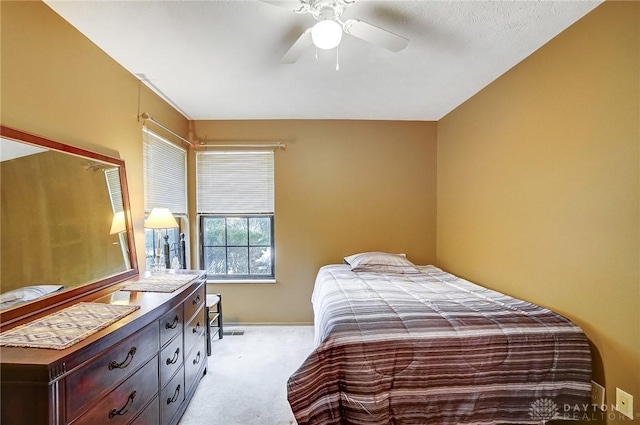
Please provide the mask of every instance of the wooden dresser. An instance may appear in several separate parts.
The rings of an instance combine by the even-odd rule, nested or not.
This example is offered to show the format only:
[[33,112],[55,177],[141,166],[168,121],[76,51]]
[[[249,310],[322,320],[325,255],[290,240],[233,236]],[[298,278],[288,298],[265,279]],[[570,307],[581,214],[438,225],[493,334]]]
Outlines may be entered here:
[[206,354],[205,275],[202,271],[184,271],[194,274],[194,280],[172,293],[135,292],[115,291],[121,284],[107,292],[86,297],[80,301],[128,304],[141,306],[135,312],[69,348],[62,350],[26,348],[0,347],[1,372],[1,423],[9,425],[33,424],[77,425],[176,424],[184,412],[206,370],[207,358]]

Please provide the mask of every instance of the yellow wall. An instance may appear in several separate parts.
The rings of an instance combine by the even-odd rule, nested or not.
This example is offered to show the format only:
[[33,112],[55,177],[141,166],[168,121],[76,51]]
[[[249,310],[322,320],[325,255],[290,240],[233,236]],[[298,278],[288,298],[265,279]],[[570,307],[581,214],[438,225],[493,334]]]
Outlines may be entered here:
[[[504,292],[553,308],[581,324],[597,349],[595,378],[606,385],[610,404],[616,385],[635,395],[640,406],[639,172],[639,3],[624,2],[605,3],[442,120],[435,123],[334,121],[211,121],[195,123],[195,135],[203,138],[288,139],[288,150],[276,152],[276,284],[214,287],[225,295],[225,315],[229,320],[303,322],[311,321],[310,294],[318,266],[339,261],[343,255],[371,248],[405,252],[417,263],[434,262],[445,269]],[[141,125],[136,116],[145,111],[186,138],[189,122],[41,2],[0,2],[1,25],[1,79],[0,120],[2,124],[103,153],[118,152],[126,163],[139,259],[143,259],[143,199]]]
[[119,157],[125,160],[135,231],[135,236],[139,265],[144,267],[142,137],[142,124],[137,118],[140,112],[148,112],[165,125],[186,137],[188,133],[188,121],[154,93],[140,84],[134,76],[123,68],[42,2],[20,1],[0,1],[1,30],[0,122],[4,125],[65,143]]
[[615,403],[615,387],[619,387],[635,396],[635,412],[640,412],[640,260],[639,241],[640,49],[640,2],[605,3],[438,122],[438,153],[437,262],[442,268],[492,288],[552,308],[580,324],[591,339],[602,362],[596,361],[595,380],[606,385],[607,404]]
[[225,318],[231,321],[254,322],[312,322],[310,298],[318,268],[325,264],[342,262],[342,256],[368,250],[382,250],[406,253],[413,262],[421,264],[432,263],[435,259],[436,165],[436,124],[431,122],[347,121],[286,121],[200,121],[195,123],[195,132],[198,138],[238,140],[274,139],[287,141],[287,149],[275,153],[275,206],[276,284],[230,285],[213,284],[210,290],[221,291],[224,299]]

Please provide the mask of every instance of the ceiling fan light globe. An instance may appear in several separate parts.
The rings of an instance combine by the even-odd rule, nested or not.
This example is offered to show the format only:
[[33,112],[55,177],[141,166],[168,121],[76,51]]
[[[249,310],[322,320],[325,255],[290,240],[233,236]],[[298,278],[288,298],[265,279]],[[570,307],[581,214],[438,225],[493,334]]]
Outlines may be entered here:
[[317,48],[328,50],[336,47],[340,44],[342,36],[342,26],[335,21],[331,20],[322,20],[315,24],[312,28],[311,34],[313,43]]

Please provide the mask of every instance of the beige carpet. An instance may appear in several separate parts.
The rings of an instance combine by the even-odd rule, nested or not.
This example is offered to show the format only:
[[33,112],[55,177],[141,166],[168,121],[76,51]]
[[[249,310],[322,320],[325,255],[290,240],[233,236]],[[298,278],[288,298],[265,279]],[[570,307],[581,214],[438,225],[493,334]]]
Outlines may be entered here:
[[224,332],[244,330],[244,335],[225,335],[222,340],[214,339],[212,345],[212,356],[208,358],[208,372],[202,379],[191,402],[178,425],[291,425],[296,423],[286,397],[286,380],[301,364],[313,348],[313,326],[226,326]]

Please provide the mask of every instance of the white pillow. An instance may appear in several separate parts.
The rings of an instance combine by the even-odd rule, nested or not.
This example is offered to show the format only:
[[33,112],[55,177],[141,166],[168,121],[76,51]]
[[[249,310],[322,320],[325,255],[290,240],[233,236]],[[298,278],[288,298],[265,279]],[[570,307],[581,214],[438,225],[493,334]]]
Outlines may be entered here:
[[62,289],[65,286],[59,285],[36,285],[34,286],[28,286],[9,291],[0,295],[0,303],[18,300],[24,302],[33,300]]
[[352,271],[383,273],[399,273],[404,274],[421,273],[412,262],[407,259],[405,254],[394,254],[383,252],[365,252],[352,255],[344,258],[344,262],[351,266]]

